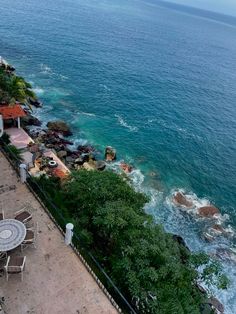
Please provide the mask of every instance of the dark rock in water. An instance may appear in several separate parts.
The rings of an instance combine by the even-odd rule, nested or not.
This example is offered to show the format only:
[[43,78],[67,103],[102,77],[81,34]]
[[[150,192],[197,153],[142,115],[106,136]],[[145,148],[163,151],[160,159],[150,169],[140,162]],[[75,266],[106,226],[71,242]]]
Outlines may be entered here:
[[190,252],[190,250],[186,244],[184,240],[181,236],[177,235],[173,235],[173,239],[179,243],[177,244],[179,244],[183,246]]
[[121,163],[120,166],[120,167],[123,171],[127,173],[131,173],[133,169],[133,167],[125,163]]
[[16,69],[12,66],[11,65],[7,65],[7,70],[10,72],[14,72],[15,70]]
[[207,304],[209,304],[213,309],[214,311],[215,309],[215,313],[225,314],[224,313],[224,307],[219,301],[219,300],[213,297],[211,297],[208,301],[207,299]]
[[116,160],[116,150],[110,146],[107,146],[105,150],[105,160],[108,161],[112,161]]
[[173,199],[176,204],[190,208],[193,206],[193,202],[189,201],[181,192],[177,192],[174,197]]
[[65,136],[71,136],[72,134],[72,133],[69,126],[63,121],[59,120],[55,121],[49,122],[47,124],[48,129],[54,131],[55,131],[64,135]]
[[230,262],[236,263],[236,250],[234,253],[233,249],[222,248],[218,248],[216,251],[216,256],[222,260],[224,260]]
[[85,160],[81,157],[80,157],[76,159],[75,158],[75,163],[79,165],[83,165],[84,161]]
[[217,207],[212,206],[208,205],[210,206],[205,206],[198,208],[198,214],[203,217],[209,218],[214,216],[216,214],[220,214],[219,209],[215,208]]
[[40,100],[29,98],[28,100],[30,104],[36,107],[37,108],[41,108],[43,106],[42,102],[38,101]]
[[90,156],[89,154],[82,154],[81,157],[83,158],[83,162],[89,162]]
[[207,296],[208,294],[207,292],[201,285],[197,284],[197,287],[201,293],[205,300],[203,304],[201,304],[200,309],[200,313],[203,314],[224,314],[224,307],[220,302],[219,300],[213,297],[208,298]]
[[103,161],[97,161],[96,164],[96,169],[102,171],[105,169],[106,165],[107,164]]
[[21,118],[22,127],[23,126],[41,126],[42,124],[40,120],[39,120],[35,117],[31,115],[27,115],[27,116]]
[[94,147],[93,147],[90,145],[79,145],[77,148],[78,152],[81,154],[87,154],[91,153],[95,151]]
[[65,145],[73,145],[73,142],[63,139],[59,139],[61,140],[59,141]]
[[207,231],[203,232],[203,236],[202,234],[204,240],[209,241],[207,242],[211,242],[215,240],[215,237],[211,234],[208,232]]

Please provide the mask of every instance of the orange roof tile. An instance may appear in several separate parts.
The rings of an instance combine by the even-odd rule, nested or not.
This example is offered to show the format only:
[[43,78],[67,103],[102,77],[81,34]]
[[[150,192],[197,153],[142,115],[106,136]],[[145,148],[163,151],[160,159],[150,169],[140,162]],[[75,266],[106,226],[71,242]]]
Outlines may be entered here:
[[19,104],[16,104],[12,106],[8,105],[0,106],[0,113],[3,117],[3,120],[8,119],[14,119],[19,117],[23,117],[27,115],[26,114],[22,108]]
[[62,170],[57,168],[54,169],[53,170],[53,174],[58,177],[61,178],[61,179],[66,177],[67,176],[69,175]]

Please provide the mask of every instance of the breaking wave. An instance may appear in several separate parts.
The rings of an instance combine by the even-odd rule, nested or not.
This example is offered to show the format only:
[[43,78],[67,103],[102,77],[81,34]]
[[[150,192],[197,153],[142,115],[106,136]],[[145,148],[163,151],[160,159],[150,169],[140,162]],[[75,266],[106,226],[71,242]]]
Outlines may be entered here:
[[35,87],[34,89],[33,87],[33,91],[34,91],[36,95],[40,95],[44,94],[45,91],[43,91],[45,90],[39,87]]
[[70,79],[67,76],[60,74],[57,73],[52,70],[47,64],[41,63],[40,66],[40,70],[41,70],[40,72],[45,75],[52,76],[56,77],[63,81]]
[[117,114],[115,114],[115,116],[117,119],[120,125],[128,129],[132,132],[136,132],[138,131],[138,127],[129,125],[122,117],[123,116],[121,116]]

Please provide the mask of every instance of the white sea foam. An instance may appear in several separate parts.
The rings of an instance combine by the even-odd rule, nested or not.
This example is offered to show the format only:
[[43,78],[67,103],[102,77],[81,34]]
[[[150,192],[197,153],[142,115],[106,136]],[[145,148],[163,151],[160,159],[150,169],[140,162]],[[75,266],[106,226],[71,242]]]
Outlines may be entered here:
[[80,138],[81,139],[76,138],[78,139],[73,139],[72,137],[73,145],[70,146],[71,151],[72,150],[76,150],[79,145],[83,146],[88,144],[88,140]]
[[111,90],[107,85],[103,84],[99,84],[99,86],[103,88],[104,90],[109,91]]
[[132,132],[136,132],[138,131],[138,127],[129,125],[123,118],[121,118],[123,117],[117,114],[115,114],[115,116],[118,120],[119,124],[130,130]]
[[52,74],[53,73],[52,69],[47,65],[42,63],[40,65],[41,72],[44,74]]
[[83,112],[78,112],[78,114],[89,116],[93,117],[97,116],[93,113]]
[[67,80],[69,79],[67,76],[60,74],[58,74],[59,78],[61,78],[61,80],[64,80],[62,81]]
[[45,75],[52,76],[56,77],[63,81],[70,79],[66,76],[59,73],[59,74],[53,71],[52,68],[50,68],[47,64],[41,63],[40,65],[41,73]]
[[144,180],[144,176],[140,169],[135,169],[130,173],[129,172],[128,176],[131,180],[136,190],[141,191],[142,191],[142,184]]
[[45,91],[43,91],[45,90],[39,87],[35,87],[34,89],[33,87],[33,91],[38,95],[40,95],[44,94]]

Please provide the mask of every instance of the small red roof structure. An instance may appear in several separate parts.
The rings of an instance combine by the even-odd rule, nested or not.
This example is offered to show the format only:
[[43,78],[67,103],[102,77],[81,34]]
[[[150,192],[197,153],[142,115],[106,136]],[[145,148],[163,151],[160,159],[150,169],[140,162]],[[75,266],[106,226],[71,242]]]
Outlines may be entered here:
[[3,119],[3,120],[10,119],[15,119],[19,117],[23,117],[27,115],[26,114],[25,112],[19,104],[14,104],[16,105],[5,105],[1,106],[0,104],[0,114],[2,115]]
[[56,176],[60,178],[61,179],[62,179],[68,176],[68,173],[65,173],[63,170],[59,169],[55,168],[57,169],[53,169],[52,173]]

